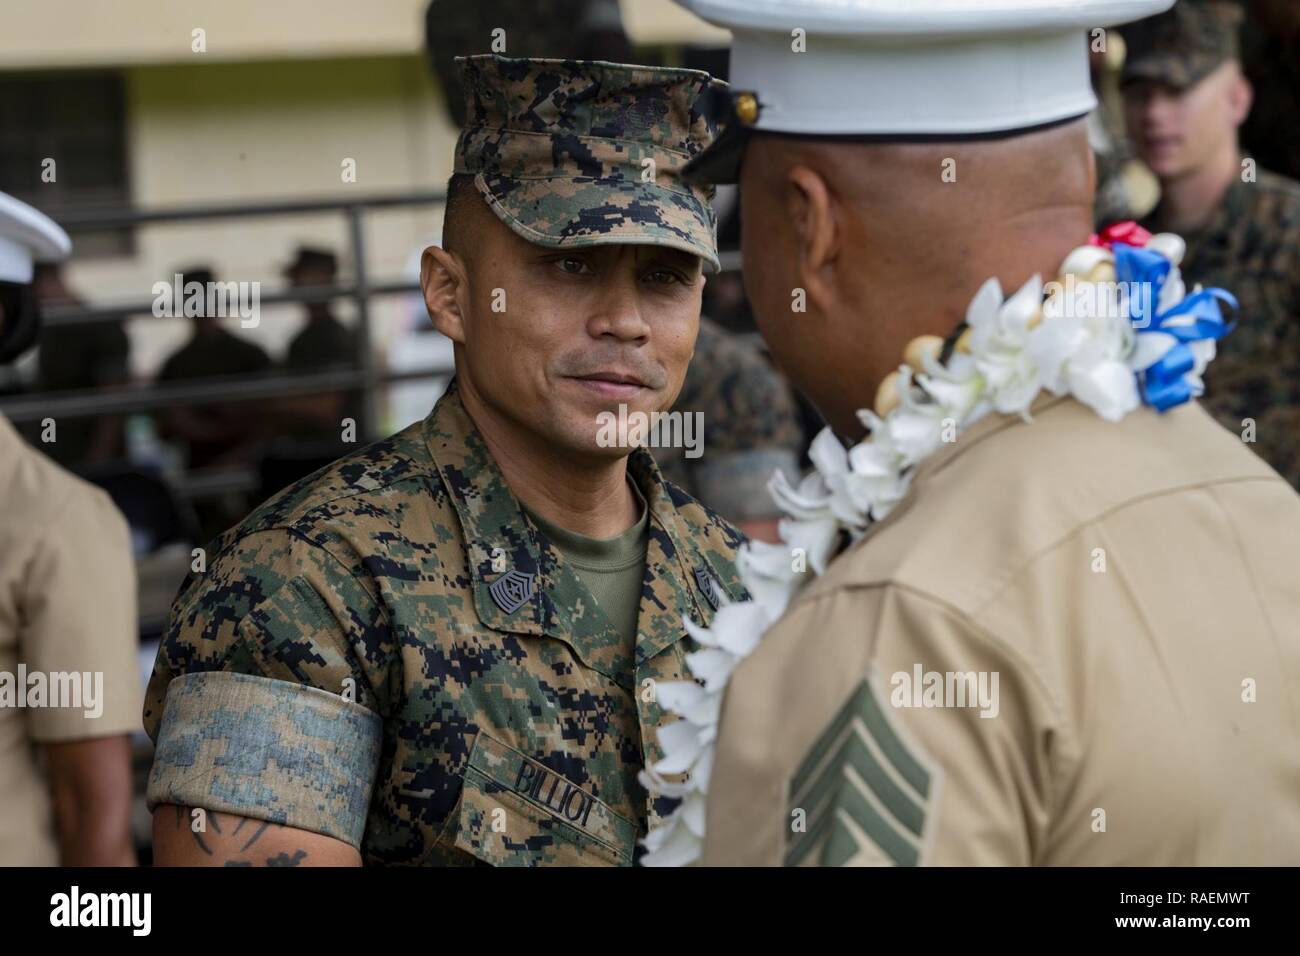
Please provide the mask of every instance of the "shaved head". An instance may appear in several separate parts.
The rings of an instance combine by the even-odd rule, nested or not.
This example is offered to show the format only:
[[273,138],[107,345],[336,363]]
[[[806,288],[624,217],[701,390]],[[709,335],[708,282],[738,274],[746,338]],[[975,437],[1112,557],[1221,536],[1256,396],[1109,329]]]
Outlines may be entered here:
[[900,363],[905,345],[918,334],[948,335],[963,318],[972,295],[989,276],[996,276],[1012,291],[1036,272],[1051,276],[1069,251],[1086,240],[1091,230],[1095,170],[1083,120],[1007,138],[943,143],[852,142],[760,135],[748,145],[741,176],[742,222],[746,285],[762,330],[777,359],[830,422],[847,437],[861,432],[853,411],[872,405],[876,384]]
[[450,177],[446,188],[447,197],[444,212],[442,247],[467,259],[477,244],[476,239],[481,233],[484,217],[494,216],[476,187],[473,174],[457,173]]

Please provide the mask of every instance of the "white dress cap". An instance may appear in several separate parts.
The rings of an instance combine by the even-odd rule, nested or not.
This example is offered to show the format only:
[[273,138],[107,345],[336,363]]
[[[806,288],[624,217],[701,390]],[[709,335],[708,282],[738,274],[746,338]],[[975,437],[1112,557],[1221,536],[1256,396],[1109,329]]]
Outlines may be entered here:
[[[1174,0],[677,0],[703,19],[732,31],[730,81],[735,97],[754,96],[739,116],[752,129],[816,136],[850,135],[963,137],[1027,129],[1084,115],[1096,106],[1088,69],[1088,31],[1162,13]],[[796,30],[802,30],[805,52],[796,52]]]
[[46,215],[7,194],[0,192],[0,281],[28,284],[32,281],[34,261],[54,261],[66,258],[71,252],[71,241],[65,231]]

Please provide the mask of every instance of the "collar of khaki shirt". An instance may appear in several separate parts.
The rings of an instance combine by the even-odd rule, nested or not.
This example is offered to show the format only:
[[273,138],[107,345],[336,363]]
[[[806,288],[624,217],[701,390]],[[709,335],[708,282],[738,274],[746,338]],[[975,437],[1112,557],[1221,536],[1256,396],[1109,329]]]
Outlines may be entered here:
[[[934,453],[918,465],[907,494],[885,519],[873,524],[855,547],[890,525],[907,513],[924,493],[928,480],[972,448],[1010,428],[1027,424],[1019,415],[1006,415],[990,411],[966,430],[958,433],[955,441],[943,445]],[[1030,418],[1071,399],[1069,395],[1055,395],[1043,391],[1031,404],[1029,410]]]

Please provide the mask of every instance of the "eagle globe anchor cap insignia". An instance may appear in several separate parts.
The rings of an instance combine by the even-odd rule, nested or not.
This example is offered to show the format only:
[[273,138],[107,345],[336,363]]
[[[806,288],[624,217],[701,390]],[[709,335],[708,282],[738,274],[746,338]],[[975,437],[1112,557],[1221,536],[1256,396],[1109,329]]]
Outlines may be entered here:
[[508,614],[514,613],[533,596],[535,589],[535,575],[524,573],[512,568],[489,586],[490,595],[501,610]]

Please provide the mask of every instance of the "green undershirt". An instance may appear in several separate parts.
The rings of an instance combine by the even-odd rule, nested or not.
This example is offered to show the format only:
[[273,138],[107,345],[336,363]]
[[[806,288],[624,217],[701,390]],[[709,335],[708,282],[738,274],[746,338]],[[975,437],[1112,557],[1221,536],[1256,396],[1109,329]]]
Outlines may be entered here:
[[536,523],[590,592],[615,629],[626,652],[631,655],[635,650],[637,623],[648,541],[648,508],[640,489],[629,479],[641,516],[630,528],[615,537],[603,539],[588,537],[560,527],[525,508],[530,518]]

